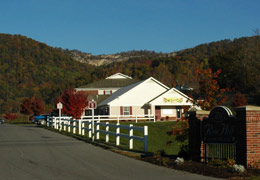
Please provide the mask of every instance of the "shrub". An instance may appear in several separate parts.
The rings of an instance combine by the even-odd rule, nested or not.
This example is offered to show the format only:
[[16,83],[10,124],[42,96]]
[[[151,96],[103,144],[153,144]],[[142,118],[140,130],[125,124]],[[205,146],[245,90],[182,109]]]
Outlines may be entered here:
[[177,157],[176,161],[175,159],[175,164],[178,165],[180,165],[184,163],[184,159],[179,157]]
[[2,116],[9,121],[10,121],[14,120],[18,118],[18,115],[13,113],[6,113]]
[[249,163],[249,167],[255,169],[259,169],[260,167],[260,160],[256,161],[252,161]]
[[233,167],[233,165],[237,162],[233,159],[228,159],[226,162],[227,167]]
[[212,159],[209,161],[209,165],[214,166],[225,166],[225,162],[223,162],[223,161],[219,159],[213,159],[215,158]]
[[240,174],[245,172],[245,169],[243,165],[240,165],[234,164],[232,168],[232,171],[235,172],[236,172]]

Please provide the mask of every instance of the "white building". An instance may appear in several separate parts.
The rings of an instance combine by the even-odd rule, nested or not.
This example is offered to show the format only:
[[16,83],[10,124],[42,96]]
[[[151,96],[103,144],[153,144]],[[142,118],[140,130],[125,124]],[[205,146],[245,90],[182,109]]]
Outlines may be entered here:
[[192,99],[187,96],[181,92],[174,88],[171,89],[157,80],[152,77],[147,79],[121,88],[115,92],[105,100],[98,105],[99,112],[102,114],[111,115],[150,115],[155,114],[157,120],[164,119],[179,119],[184,110],[192,106]]

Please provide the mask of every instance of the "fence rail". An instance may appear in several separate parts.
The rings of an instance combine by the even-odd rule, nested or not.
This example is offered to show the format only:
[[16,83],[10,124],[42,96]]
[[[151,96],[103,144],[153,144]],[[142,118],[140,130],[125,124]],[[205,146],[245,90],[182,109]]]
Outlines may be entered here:
[[89,119],[93,119],[92,118],[96,120],[103,121],[117,121],[117,122],[129,120],[130,121],[135,121],[137,124],[137,122],[142,120],[147,121],[151,121],[155,122],[155,115],[149,115],[151,114],[147,115],[149,114],[145,115],[119,115],[115,116],[107,115],[96,115],[92,117],[93,116],[82,116],[81,118],[85,120]]
[[[71,132],[71,128],[73,129],[73,133],[75,134],[77,133],[81,135],[85,135],[86,131],[88,132],[88,137],[93,139],[91,140],[95,141],[95,136],[98,141],[100,138],[100,133],[106,134],[105,135],[105,141],[109,143],[110,135],[112,135],[116,137],[116,145],[119,146],[120,144],[120,137],[128,138],[129,140],[129,149],[133,149],[133,140],[143,141],[144,145],[144,151],[147,152],[148,150],[148,126],[141,127],[133,126],[133,124],[127,125],[120,125],[119,121],[123,119],[117,119],[116,118],[117,122],[116,124],[112,124],[107,121],[109,121],[116,120],[114,119],[106,120],[106,122],[101,122],[102,120],[105,121],[105,120],[100,118],[100,116],[99,115],[99,119],[84,119],[84,117],[78,120],[74,120],[70,117],[61,117],[61,119],[58,117],[50,117],[47,123],[48,126],[59,130],[60,131],[64,130],[65,131]],[[143,132],[143,137],[139,136],[134,136],[134,130]],[[120,129],[124,129],[128,130],[128,134],[126,134],[120,133]],[[110,132],[110,127],[116,128],[115,132],[111,131]],[[106,130],[101,130],[99,126],[104,126]]]

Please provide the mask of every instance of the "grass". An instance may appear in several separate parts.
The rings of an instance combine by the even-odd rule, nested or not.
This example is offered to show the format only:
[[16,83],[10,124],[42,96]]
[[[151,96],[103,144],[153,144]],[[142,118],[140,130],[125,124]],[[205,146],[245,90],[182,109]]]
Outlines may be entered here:
[[[147,122],[143,123],[127,122],[122,122],[121,125],[126,125],[133,124],[133,126],[142,126],[140,127],[148,126],[148,152],[150,152],[154,153],[158,151],[163,151],[167,154],[170,154],[177,155],[180,149],[180,146],[173,136],[170,136],[166,133],[170,130],[175,126],[176,122],[170,121],[172,122]],[[132,150],[139,151],[144,151],[144,144],[142,141],[134,140],[134,149]],[[120,148],[124,149],[128,149],[129,145],[129,141],[128,138],[121,137],[120,140]],[[112,135],[110,135],[109,140],[110,140],[108,144],[114,146],[115,146],[116,142],[116,137]],[[143,132],[135,130],[134,131],[134,136],[138,136],[143,137]],[[102,133],[100,133],[100,141],[104,143],[105,141],[105,135]],[[120,129],[120,133],[127,134],[129,133],[129,131],[125,129]],[[110,127],[110,131],[115,132],[116,132],[115,128]],[[172,141],[172,143],[170,146],[166,144],[168,141]],[[100,129],[104,130],[105,128],[104,126],[100,126]],[[86,132],[85,137],[88,138],[88,132]]]

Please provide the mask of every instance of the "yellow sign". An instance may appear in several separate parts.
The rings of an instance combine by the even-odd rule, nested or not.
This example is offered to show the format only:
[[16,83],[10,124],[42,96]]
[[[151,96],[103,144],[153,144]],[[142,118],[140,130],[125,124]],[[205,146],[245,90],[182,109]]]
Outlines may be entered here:
[[163,102],[166,103],[179,103],[183,102],[183,98],[163,98]]

